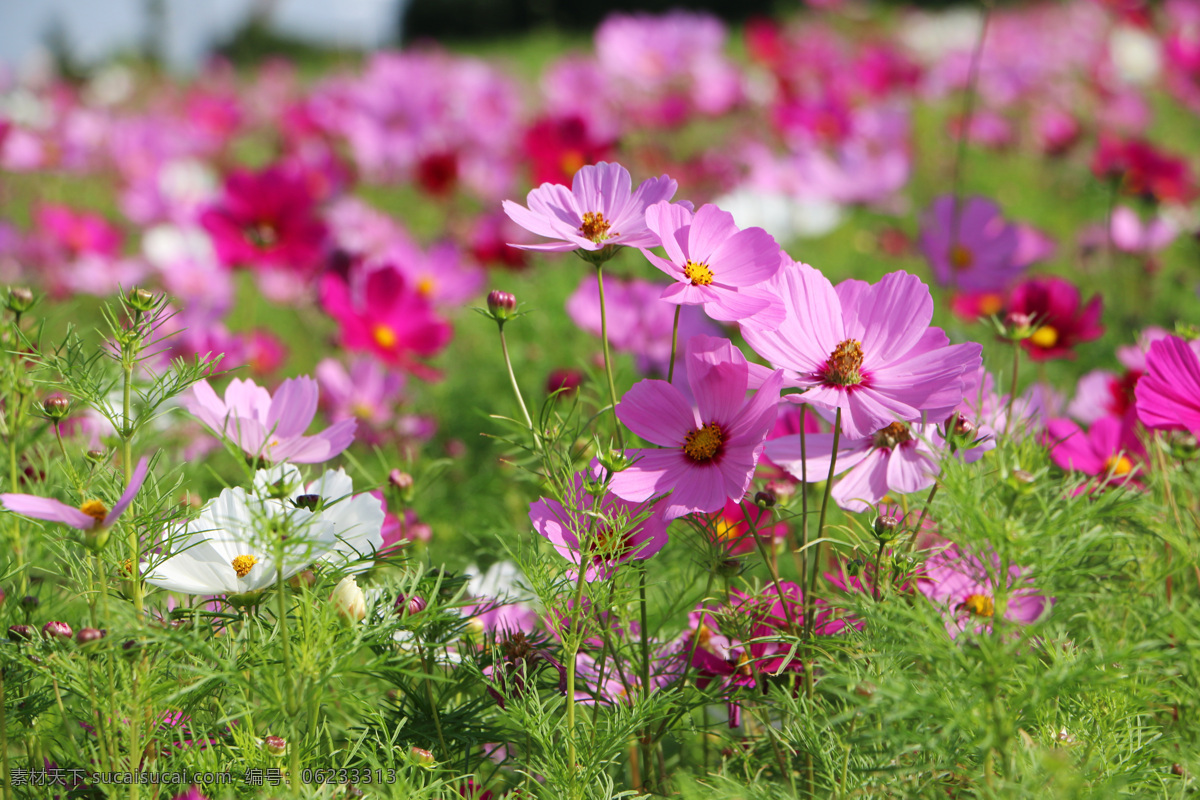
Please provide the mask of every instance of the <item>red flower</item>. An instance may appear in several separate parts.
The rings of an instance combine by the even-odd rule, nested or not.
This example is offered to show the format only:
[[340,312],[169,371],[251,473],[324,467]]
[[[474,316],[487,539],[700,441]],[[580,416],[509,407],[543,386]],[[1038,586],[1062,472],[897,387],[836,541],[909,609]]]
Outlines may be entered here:
[[1055,276],[1029,280],[1017,286],[1010,297],[1008,308],[1009,314],[1020,313],[1027,315],[1041,327],[1021,343],[1033,361],[1042,361],[1057,358],[1074,358],[1072,350],[1076,344],[1097,339],[1104,331],[1099,321],[1102,311],[1102,301],[1099,295],[1094,296],[1083,309],[1078,288],[1066,280]]
[[534,185],[539,185],[546,182],[567,185],[582,166],[608,160],[612,153],[613,141],[594,138],[589,130],[586,119],[577,115],[560,117],[545,117],[535,121],[525,133],[523,147],[532,167]]
[[1092,160],[1092,170],[1099,177],[1121,180],[1124,193],[1161,202],[1170,201],[1185,203],[1195,198],[1197,193],[1189,166],[1184,159],[1171,156],[1143,140],[1136,139],[1123,141],[1110,137],[1102,137]]

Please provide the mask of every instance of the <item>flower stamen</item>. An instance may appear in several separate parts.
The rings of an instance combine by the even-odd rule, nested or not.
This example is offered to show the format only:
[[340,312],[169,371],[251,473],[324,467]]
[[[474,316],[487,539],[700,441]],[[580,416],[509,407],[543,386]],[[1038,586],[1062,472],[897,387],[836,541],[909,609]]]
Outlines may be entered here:
[[863,383],[863,378],[861,370],[864,359],[861,342],[853,339],[848,339],[840,343],[830,355],[824,366],[822,377],[826,383],[838,386],[853,386]]
[[582,223],[580,229],[582,235],[595,243],[599,243],[610,238],[609,232],[611,225],[601,212],[585,212],[582,217]]
[[1133,464],[1129,459],[1122,455],[1116,455],[1108,457],[1104,464],[1104,469],[1105,473],[1117,477],[1128,475],[1133,469]]
[[960,244],[952,246],[950,253],[950,261],[953,268],[957,271],[961,271],[969,268],[973,263],[974,258],[972,252],[968,249]]
[[86,515],[95,519],[98,523],[102,521],[108,516],[109,510],[104,503],[98,500],[90,500],[83,503],[78,509]]
[[231,564],[235,570],[238,578],[243,578],[250,572],[254,565],[258,563],[257,557],[250,555],[239,555],[232,560]]
[[376,344],[380,347],[386,349],[390,349],[394,347],[398,340],[397,333],[389,326],[381,323],[375,325],[372,330],[372,336]]
[[977,616],[986,617],[990,618],[994,616],[994,602],[992,598],[985,595],[976,593],[968,596],[960,606],[959,609],[964,609]]
[[717,423],[710,423],[702,427],[691,431],[685,436],[683,447],[684,454],[694,462],[701,463],[711,461],[719,454],[723,447],[725,436],[723,431]]
[[690,260],[687,260],[684,266],[684,275],[695,286],[705,286],[709,285],[713,282],[714,274],[710,266],[705,263],[697,263]]
[[1058,331],[1053,326],[1045,325],[1038,329],[1029,337],[1029,341],[1036,346],[1041,348],[1048,349],[1053,347],[1057,344],[1059,337]]
[[909,426],[902,422],[894,422],[874,434],[874,444],[876,448],[891,449],[913,440]]

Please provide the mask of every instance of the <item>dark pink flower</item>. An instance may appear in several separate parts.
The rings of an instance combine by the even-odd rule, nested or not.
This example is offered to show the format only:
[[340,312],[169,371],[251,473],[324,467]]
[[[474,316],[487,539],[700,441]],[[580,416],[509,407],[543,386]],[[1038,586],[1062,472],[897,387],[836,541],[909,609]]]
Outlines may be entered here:
[[1137,383],[1135,390],[1137,415],[1141,422],[1149,428],[1173,430],[1186,430],[1200,437],[1200,356],[1187,341],[1175,336],[1171,336],[1152,343],[1146,358],[1146,373]]
[[662,448],[627,451],[635,463],[612,477],[611,491],[630,502],[642,502],[671,491],[664,510],[668,520],[696,511],[710,513],[722,509],[728,499],[740,500],[744,496],[775,419],[782,373],[775,371],[762,384],[751,401],[745,400],[749,384],[749,367],[743,354],[727,340],[697,335],[688,341],[685,357],[688,384],[699,408],[694,409],[677,386],[658,380],[643,380],[627,392],[617,407],[617,417],[636,434]]
[[787,524],[782,522],[771,524],[772,512],[755,504],[744,501],[740,502],[729,499],[721,511],[711,515],[711,524],[717,537],[717,543],[723,545],[729,553],[735,555],[754,551],[757,546],[754,541],[754,536],[774,541],[765,542],[768,548],[773,547],[775,542],[781,541],[787,536]]
[[1125,483],[1131,480],[1146,460],[1146,452],[1136,433],[1134,415],[1127,414],[1123,417],[1104,417],[1095,421],[1085,433],[1075,422],[1065,419],[1052,419],[1048,421],[1045,436],[1051,458],[1059,467],[1098,478],[1100,485]]
[[1099,321],[1102,313],[1102,298],[1097,294],[1082,309],[1079,290],[1068,280],[1053,276],[1025,281],[1014,289],[1008,303],[1008,312],[1025,314],[1041,327],[1031,336],[1020,342],[1033,361],[1075,357],[1073,349],[1077,344],[1098,338],[1105,330]]
[[0,500],[7,510],[32,518],[61,523],[82,530],[110,527],[130,504],[140,489],[148,473],[148,459],[142,458],[132,473],[130,482],[110,511],[102,501],[95,499],[86,501],[80,507],[73,507],[54,499],[25,494],[9,493],[0,494]]

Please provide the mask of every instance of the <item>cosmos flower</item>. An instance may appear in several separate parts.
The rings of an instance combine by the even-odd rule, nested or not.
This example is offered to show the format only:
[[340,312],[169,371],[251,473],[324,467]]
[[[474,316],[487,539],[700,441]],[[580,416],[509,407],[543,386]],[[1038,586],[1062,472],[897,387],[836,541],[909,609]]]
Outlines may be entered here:
[[656,495],[672,492],[664,507],[667,520],[697,511],[711,514],[723,508],[727,499],[739,500],[744,496],[775,420],[782,374],[777,371],[767,378],[751,400],[746,401],[750,370],[743,354],[727,340],[697,335],[688,341],[685,358],[688,384],[699,408],[693,408],[679,388],[662,380],[643,380],[630,389],[617,406],[616,415],[632,432],[663,448],[626,451],[634,464],[612,477],[611,491],[630,502],[643,502]]
[[[1000,564],[1000,556],[992,554],[989,567],[977,556],[962,551],[955,545],[927,559],[922,575],[917,578],[917,588],[926,597],[941,608],[946,620],[946,631],[953,639],[966,630],[976,633],[990,632],[997,609],[997,581]],[[1012,565],[1007,572],[1005,601],[1002,607],[1002,619],[1024,625],[1032,624],[1047,613],[1054,600],[1037,592],[1022,568]]]
[[1027,280],[1016,287],[1010,297],[1008,308],[1009,314],[1024,314],[1040,326],[1031,336],[1020,343],[1032,361],[1042,361],[1058,358],[1074,358],[1073,348],[1078,344],[1098,338],[1105,331],[1099,321],[1102,313],[1102,298],[1097,294],[1082,309],[1079,289],[1068,280],[1053,276]]
[[352,443],[357,423],[355,419],[341,420],[315,436],[304,435],[316,415],[319,394],[316,380],[306,376],[283,381],[273,396],[250,380],[233,379],[225,390],[224,400],[220,399],[206,379],[195,384],[191,395],[181,398],[181,404],[214,432],[238,445],[248,456],[270,462],[319,463],[337,456]]
[[514,222],[535,234],[559,241],[539,244],[512,244],[522,249],[552,252],[565,252],[574,250],[599,251],[612,246],[652,247],[659,244],[657,238],[647,227],[645,213],[648,206],[673,198],[677,188],[677,183],[666,176],[646,180],[633,192],[629,173],[621,164],[601,162],[583,167],[575,174],[570,191],[563,185],[546,183],[528,193],[527,208],[507,199],[503,204],[504,210]]
[[1200,356],[1188,342],[1179,337],[1170,336],[1151,344],[1146,359],[1146,372],[1137,383],[1135,390],[1137,415],[1141,422],[1149,428],[1172,430],[1186,430],[1200,437]]
[[646,210],[646,225],[661,241],[667,255],[665,260],[643,247],[642,252],[651,263],[676,281],[663,291],[662,300],[675,305],[702,305],[712,319],[734,322],[757,314],[756,324],[761,325],[782,322],[782,307],[766,291],[756,287],[774,276],[781,266],[781,253],[775,239],[761,228],[738,229],[731,214],[711,205],[704,205],[694,214],[684,206],[661,201]]
[[110,527],[120,516],[130,504],[140,489],[148,474],[148,459],[142,458],[134,469],[127,487],[110,510],[98,499],[89,500],[76,508],[54,499],[25,494],[13,493],[0,494],[0,500],[7,510],[32,518],[61,523],[83,531]]
[[938,284],[973,292],[1004,290],[1021,274],[1025,266],[1017,257],[1019,238],[1018,228],[1004,219],[999,206],[984,197],[963,198],[955,209],[955,197],[946,195],[936,199],[922,218],[920,242],[922,251],[930,265]]
[[788,313],[785,322],[773,331],[755,327],[753,317],[742,325],[743,335],[754,351],[785,372],[782,385],[806,389],[802,401],[825,410],[842,409],[842,433],[853,439],[862,439],[896,421],[915,421],[927,412],[933,419],[943,419],[963,399],[965,373],[980,367],[982,346],[975,343],[952,345],[942,329],[930,327],[934,305],[928,289],[917,277],[903,272],[890,273],[873,285],[857,280],[844,281],[835,288],[820,272],[808,265],[799,263],[783,267],[772,282],[772,290],[781,295]]
[[[590,581],[611,577],[618,565],[633,558],[646,559],[657,553],[667,542],[667,521],[663,516],[663,503],[645,507],[638,502],[629,502],[607,492],[597,508],[593,497],[585,490],[583,473],[576,473],[563,503],[547,497],[531,503],[529,515],[535,530],[550,541],[562,556],[578,566],[581,560],[581,551],[586,548],[588,554],[585,578]],[[597,464],[592,464],[592,472],[597,471]]]
[[1112,483],[1116,484],[1128,482],[1146,461],[1146,452],[1137,436],[1134,416],[1127,415],[1123,417],[1104,417],[1095,421],[1085,433],[1075,422],[1065,419],[1052,419],[1048,421],[1045,437],[1053,461],[1064,470],[1079,472],[1098,478],[1101,485]]

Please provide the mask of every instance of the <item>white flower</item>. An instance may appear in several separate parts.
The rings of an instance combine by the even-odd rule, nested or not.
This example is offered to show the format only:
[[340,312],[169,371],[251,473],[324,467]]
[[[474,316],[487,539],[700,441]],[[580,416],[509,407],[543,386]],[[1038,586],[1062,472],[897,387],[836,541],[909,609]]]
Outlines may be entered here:
[[346,576],[336,586],[330,598],[331,602],[340,616],[351,622],[357,622],[363,620],[366,615],[366,600],[363,590],[358,586],[354,576]]
[[317,480],[304,486],[299,470],[291,464],[281,464],[257,472],[254,481],[255,492],[261,496],[284,496],[288,505],[301,504],[312,509],[317,518],[332,525],[335,539],[332,549],[320,558],[324,561],[342,566],[351,572],[359,572],[371,566],[370,558],[383,547],[382,530],[385,517],[384,507],[380,500],[369,494],[353,495],[353,481],[342,469],[328,470]]
[[176,592],[200,595],[242,594],[266,588],[278,582],[280,567],[276,560],[282,548],[282,573],[285,580],[330,551],[337,544],[333,524],[302,508],[292,508],[279,501],[249,495],[240,487],[225,490],[202,509],[199,516],[188,524],[182,535],[171,538],[174,555],[159,563],[142,566],[148,583]]

